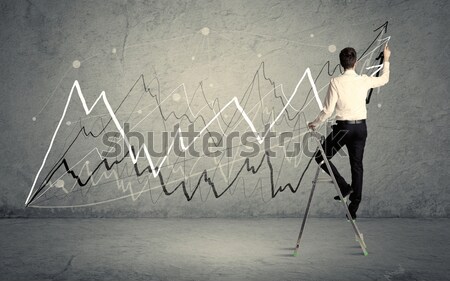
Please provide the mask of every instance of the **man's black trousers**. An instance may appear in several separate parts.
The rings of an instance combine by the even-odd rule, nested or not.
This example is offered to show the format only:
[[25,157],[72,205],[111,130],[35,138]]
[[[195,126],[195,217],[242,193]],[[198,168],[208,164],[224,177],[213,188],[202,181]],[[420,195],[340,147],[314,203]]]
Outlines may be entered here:
[[[349,198],[351,202],[349,205],[349,209],[355,214],[361,201],[363,180],[363,157],[365,144],[367,136],[367,127],[365,122],[357,124],[338,123],[332,126],[332,132],[327,137],[324,143],[324,150],[328,160],[329,160],[345,145],[348,151],[351,169],[352,182],[351,187],[353,190]],[[331,161],[329,161],[331,168],[342,193],[348,193],[350,186],[340,174]],[[320,152],[315,156],[317,163],[321,164],[322,169],[329,174],[325,163],[322,163],[323,158]]]

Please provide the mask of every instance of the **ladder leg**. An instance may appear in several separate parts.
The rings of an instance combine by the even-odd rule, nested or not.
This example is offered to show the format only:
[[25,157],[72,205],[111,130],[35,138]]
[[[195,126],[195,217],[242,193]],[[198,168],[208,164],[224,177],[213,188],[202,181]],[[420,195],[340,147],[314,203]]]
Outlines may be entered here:
[[[345,202],[339,187],[335,178],[328,160],[325,153],[319,140],[317,138],[317,140],[319,144],[319,149],[321,153],[324,160],[324,162],[327,168],[330,173],[330,176],[332,180],[339,197],[340,198],[346,213],[352,225],[354,231],[358,238],[358,241],[363,252],[365,256],[368,255],[367,248],[365,243],[357,226],[355,221],[352,219],[349,211],[346,202]],[[320,164],[319,167],[320,169]]]
[[313,183],[309,197],[301,226],[298,238],[294,252],[293,256],[297,256],[299,248],[300,242],[304,229],[309,212],[310,207],[314,192],[318,176],[319,176],[320,168],[320,166],[319,166],[316,172],[314,179],[312,183]]

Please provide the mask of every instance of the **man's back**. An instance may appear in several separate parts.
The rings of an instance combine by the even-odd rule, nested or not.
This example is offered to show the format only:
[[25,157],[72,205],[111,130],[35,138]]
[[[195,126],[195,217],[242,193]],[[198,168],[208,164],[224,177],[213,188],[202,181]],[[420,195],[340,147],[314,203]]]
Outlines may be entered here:
[[369,89],[381,86],[385,84],[389,81],[389,62],[387,62],[384,67],[383,74],[379,77],[370,77],[366,75],[358,75],[353,69],[349,69],[344,72],[344,74],[338,77],[331,79],[330,84],[330,89],[337,95],[336,106],[336,120],[358,120],[367,118],[367,113],[365,100]]

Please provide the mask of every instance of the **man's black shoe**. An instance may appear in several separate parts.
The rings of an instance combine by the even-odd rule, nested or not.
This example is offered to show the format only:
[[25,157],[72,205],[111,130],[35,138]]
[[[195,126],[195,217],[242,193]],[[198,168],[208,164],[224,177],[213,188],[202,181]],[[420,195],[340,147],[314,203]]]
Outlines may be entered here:
[[[356,213],[355,213],[350,210],[349,211],[353,221],[354,220],[357,218],[357,217]],[[348,215],[346,215],[347,220],[349,220]]]
[[[351,185],[348,184],[348,188],[343,192],[341,189],[341,191],[343,198],[344,198],[353,192],[353,188],[352,190]],[[340,197],[338,195],[334,197],[334,200],[340,201]]]
[[[349,212],[352,218],[352,220],[355,220],[357,217],[356,212],[358,208],[359,204],[353,202],[349,204],[348,207]],[[346,214],[347,220],[349,219],[347,215]]]

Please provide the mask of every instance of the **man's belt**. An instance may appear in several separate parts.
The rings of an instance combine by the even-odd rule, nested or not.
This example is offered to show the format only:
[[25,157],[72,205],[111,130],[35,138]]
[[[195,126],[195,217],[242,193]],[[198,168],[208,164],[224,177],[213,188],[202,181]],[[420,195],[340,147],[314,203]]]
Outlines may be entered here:
[[336,120],[336,123],[339,124],[364,124],[366,120],[364,119],[360,119],[362,120]]

